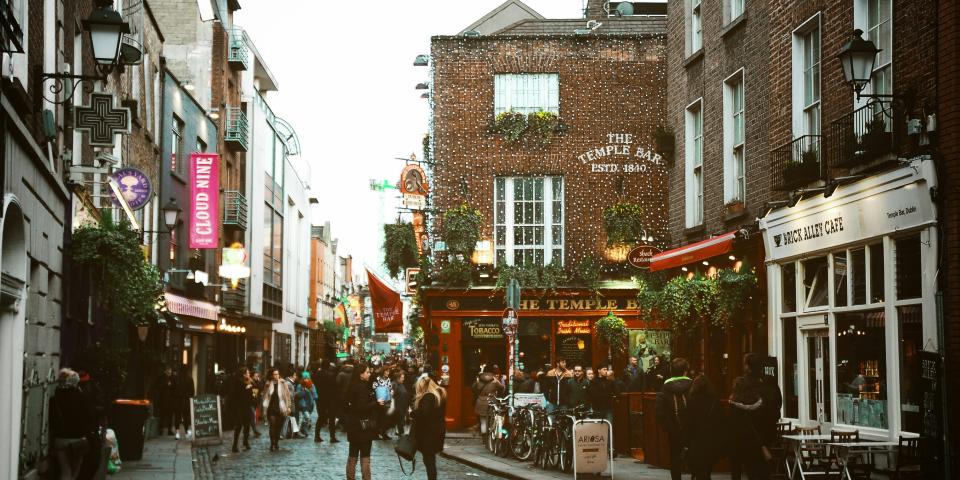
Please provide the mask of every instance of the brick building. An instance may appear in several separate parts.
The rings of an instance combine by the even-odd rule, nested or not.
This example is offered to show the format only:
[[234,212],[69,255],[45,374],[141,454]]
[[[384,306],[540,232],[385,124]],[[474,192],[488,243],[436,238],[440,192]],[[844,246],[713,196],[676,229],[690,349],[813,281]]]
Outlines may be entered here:
[[[424,291],[422,302],[432,363],[449,366],[449,422],[457,427],[474,423],[470,387],[481,365],[498,365],[506,373],[507,353],[500,322],[503,305],[502,292],[492,288],[497,273],[508,267],[542,268],[548,264],[572,272],[594,261],[603,267],[602,297],[572,280],[548,291],[524,284],[518,356],[527,371],[561,358],[587,367],[604,362],[608,354],[594,333],[593,323],[611,311],[623,317],[634,329],[656,329],[659,325],[637,315],[634,288],[625,265],[625,252],[607,246],[602,220],[603,210],[621,201],[640,204],[647,220],[644,235],[665,246],[667,229],[665,160],[650,138],[656,127],[663,123],[665,82],[664,37],[665,11],[620,18],[602,14],[582,19],[542,19],[524,6],[499,9],[523,17],[498,30],[432,38],[432,134],[434,227],[439,228],[443,213],[465,204],[482,214],[481,247],[473,259],[476,264],[472,288],[436,285]],[[490,127],[503,112],[531,113],[540,111],[556,114],[563,126],[543,139],[510,140]],[[442,242],[434,246],[434,259],[442,265],[448,261]],[[474,25],[504,24],[493,12]]]
[[[922,423],[920,362],[943,351],[937,335],[943,321],[935,305],[942,286],[937,280],[944,216],[929,194],[939,191],[937,112],[939,87],[936,80],[936,9],[930,3],[899,0],[872,2],[764,2],[676,0],[670,2],[668,116],[676,132],[677,162],[671,174],[671,233],[678,246],[736,229],[755,234],[749,244],[766,287],[765,321],[749,347],[773,356],[784,394],[784,417],[797,422],[856,427],[863,436],[894,439],[902,433],[928,433]],[[856,98],[844,78],[837,55],[856,27],[881,49],[864,94],[894,95],[876,103]],[[812,358],[825,366],[815,369]]]

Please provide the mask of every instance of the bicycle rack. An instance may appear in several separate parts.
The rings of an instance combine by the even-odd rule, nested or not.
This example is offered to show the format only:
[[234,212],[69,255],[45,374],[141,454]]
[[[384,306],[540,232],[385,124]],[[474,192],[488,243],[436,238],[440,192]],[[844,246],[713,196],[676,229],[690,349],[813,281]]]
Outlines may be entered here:
[[[574,421],[572,429],[573,429],[573,468],[574,480],[577,480],[578,476],[577,461],[577,427],[579,424],[590,423],[603,423],[607,425],[607,434],[609,451],[608,452],[608,467],[611,480],[614,478],[613,451],[612,423],[605,419],[580,419]],[[593,472],[596,473],[604,473],[602,472]]]

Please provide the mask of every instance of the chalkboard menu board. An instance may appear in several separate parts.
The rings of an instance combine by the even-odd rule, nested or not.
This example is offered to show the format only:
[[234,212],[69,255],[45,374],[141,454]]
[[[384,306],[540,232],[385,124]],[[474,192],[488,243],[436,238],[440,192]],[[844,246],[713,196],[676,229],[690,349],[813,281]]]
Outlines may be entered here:
[[922,465],[922,478],[934,480],[941,478],[944,461],[942,450],[943,421],[942,402],[942,375],[943,361],[941,356],[936,352],[920,351],[919,355],[920,381],[923,396],[920,408],[920,412],[922,420],[922,430],[921,435],[927,444],[922,447],[923,454]]
[[220,444],[222,435],[221,416],[220,397],[216,395],[197,395],[191,399],[191,417],[192,429],[194,433],[194,443],[207,444]]
[[591,341],[591,334],[565,335],[556,335],[557,353],[558,358],[564,358],[567,362],[567,368],[571,369],[578,364],[586,368],[592,366]]

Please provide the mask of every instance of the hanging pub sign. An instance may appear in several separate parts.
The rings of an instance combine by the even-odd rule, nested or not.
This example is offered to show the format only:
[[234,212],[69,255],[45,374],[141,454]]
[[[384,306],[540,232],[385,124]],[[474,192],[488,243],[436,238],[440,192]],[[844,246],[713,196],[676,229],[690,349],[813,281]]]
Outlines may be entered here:
[[[142,209],[152,198],[152,185],[146,174],[137,168],[129,167],[124,167],[113,172],[111,176],[116,182],[120,189],[121,195],[131,210],[136,210]],[[119,200],[114,200],[115,205],[120,206]]]
[[649,269],[652,257],[657,254],[661,253],[661,249],[650,245],[641,245],[632,249],[629,253],[627,259],[629,264],[636,268],[643,269]]
[[203,153],[192,153],[190,157],[189,182],[189,249],[212,249],[218,247],[219,178],[218,163],[219,158],[217,154]]
[[662,156],[654,151],[648,146],[638,144],[635,135],[627,133],[607,133],[603,138],[601,144],[591,147],[579,154],[576,158],[582,165],[589,165],[590,173],[635,174],[646,174],[662,168],[665,163]]
[[402,194],[404,207],[414,210],[423,210],[426,206],[426,197],[429,192],[429,188],[426,174],[422,168],[416,164],[407,164],[401,173],[400,190]]
[[117,108],[115,95],[104,93],[90,93],[90,106],[79,106],[74,109],[74,129],[78,132],[87,131],[89,144],[94,147],[113,147],[116,134],[129,134],[131,130],[131,116],[129,108]]

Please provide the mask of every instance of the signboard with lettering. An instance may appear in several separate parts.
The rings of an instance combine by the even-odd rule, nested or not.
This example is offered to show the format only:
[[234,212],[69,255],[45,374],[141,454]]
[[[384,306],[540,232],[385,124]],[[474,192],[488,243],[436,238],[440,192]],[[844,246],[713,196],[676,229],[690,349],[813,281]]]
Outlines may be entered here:
[[626,133],[608,133],[601,139],[602,143],[587,149],[576,156],[577,160],[584,165],[589,165],[590,173],[629,174],[645,174],[662,168],[666,165],[661,154],[655,153],[650,146],[639,144],[636,137],[632,134]]
[[487,340],[489,339],[502,340],[504,337],[501,324],[501,319],[497,318],[483,319],[478,318],[465,320],[462,325],[462,331],[465,337],[476,340]]
[[[143,208],[152,198],[152,185],[146,174],[137,168],[129,167],[124,167],[113,172],[112,177],[117,183],[120,189],[121,195],[131,210],[138,210]],[[120,206],[118,200],[114,200],[115,205]]]
[[532,405],[544,406],[546,402],[544,395],[540,393],[514,393],[514,407],[517,408]]
[[190,157],[189,182],[189,249],[213,249],[218,247],[219,180],[218,155],[205,153],[192,153]]
[[649,371],[654,361],[654,357],[659,355],[663,356],[663,360],[669,361],[671,357],[671,331],[664,329],[628,329],[628,353],[637,357],[640,365],[644,371]]
[[658,253],[661,253],[661,249],[650,245],[641,245],[634,248],[628,253],[627,260],[630,265],[636,268],[645,269],[649,269],[652,257]]
[[604,422],[588,421],[590,422],[577,422],[574,426],[574,456],[575,473],[588,473],[601,474],[607,470],[610,459],[610,442],[612,441],[608,424]]
[[191,426],[194,433],[194,444],[221,444],[222,430],[220,396],[208,394],[206,395],[198,395],[190,399]]
[[592,365],[591,342],[591,334],[567,335],[558,334],[556,337],[557,353],[558,357],[566,360],[569,369],[578,364],[585,367]]
[[[592,297],[588,298],[531,298],[521,299],[518,311],[519,316],[524,316],[524,312],[575,311],[592,311],[600,316],[604,315],[611,310],[638,310],[639,306],[634,292],[628,292],[633,294],[615,297],[609,296],[598,299]],[[503,303],[498,299],[486,297],[462,297],[457,299],[440,297],[430,298],[430,308],[438,310],[467,310],[502,311]]]
[[[887,180],[890,185],[887,190],[874,193],[877,188],[871,189],[869,185],[858,185],[856,190],[841,193],[844,186],[826,201],[820,197],[809,200],[813,205],[803,210],[806,200],[792,208],[779,210],[767,215],[761,222],[768,261],[797,256],[808,252],[837,247],[842,245],[934,223],[935,219],[932,202],[929,195],[929,185],[923,181],[903,183],[914,178],[911,173],[905,178],[877,178],[877,182]],[[907,175],[901,171],[889,175]]]
[[557,335],[578,334],[584,334],[588,335],[592,332],[590,323],[590,320],[559,320],[557,326]]

